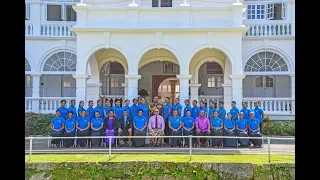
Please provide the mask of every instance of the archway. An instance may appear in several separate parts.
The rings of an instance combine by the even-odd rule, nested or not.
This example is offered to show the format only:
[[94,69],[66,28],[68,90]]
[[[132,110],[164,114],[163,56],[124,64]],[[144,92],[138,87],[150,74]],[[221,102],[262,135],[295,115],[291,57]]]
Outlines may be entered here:
[[30,73],[32,69],[31,68],[29,61],[28,62],[27,58],[25,58],[25,97],[30,97],[32,96],[33,82],[32,76],[30,76]]
[[[173,53],[165,49],[151,49],[145,53],[142,57],[139,62],[139,75],[141,75],[138,86],[139,90],[138,92],[139,96],[145,96],[148,101],[150,102],[154,96],[158,96],[159,92],[159,86],[165,79],[170,78],[175,78],[180,72],[179,63],[177,59]],[[148,93],[146,94],[142,94],[143,91]]]

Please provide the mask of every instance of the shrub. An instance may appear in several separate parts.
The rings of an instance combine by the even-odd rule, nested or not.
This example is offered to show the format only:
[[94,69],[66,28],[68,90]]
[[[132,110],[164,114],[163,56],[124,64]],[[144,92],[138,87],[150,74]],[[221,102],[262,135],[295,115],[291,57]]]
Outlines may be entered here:
[[282,136],[295,136],[295,121],[283,121],[269,120],[271,121],[266,121],[263,126],[262,133],[263,135],[267,135],[269,136],[273,135]]
[[30,136],[37,135],[48,136],[50,133],[50,127],[51,119],[56,115],[50,114],[38,114],[34,113],[30,112],[32,113],[25,113],[25,136]]

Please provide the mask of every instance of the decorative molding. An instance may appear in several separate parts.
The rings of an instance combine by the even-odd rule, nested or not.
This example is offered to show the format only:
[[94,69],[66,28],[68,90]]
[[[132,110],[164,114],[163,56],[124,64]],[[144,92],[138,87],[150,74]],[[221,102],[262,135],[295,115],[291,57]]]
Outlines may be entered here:
[[108,49],[110,48],[110,32],[104,32],[104,36],[105,48]]
[[291,74],[288,76],[292,77],[295,77],[295,74]]
[[162,32],[156,32],[156,39],[155,37],[156,41],[156,47],[157,49],[161,49],[162,39]]
[[190,87],[200,87],[202,85],[200,84],[189,84]]
[[73,78],[78,79],[86,79],[90,77],[87,75],[79,75],[75,74],[74,76],[73,74]]
[[121,83],[122,87],[128,87],[128,84],[126,83]]
[[214,40],[214,32],[208,32],[208,46],[210,49],[213,48]]
[[240,80],[244,79],[246,75],[229,75],[229,79],[230,78],[233,80]]
[[140,80],[141,79],[141,75],[125,75],[125,78],[130,79],[135,79]]
[[30,76],[35,77],[39,77],[43,74],[29,74]]
[[177,78],[181,80],[187,79],[191,79],[192,75],[176,75]]
[[87,87],[101,87],[102,83],[92,83],[88,82],[90,83],[87,82]]

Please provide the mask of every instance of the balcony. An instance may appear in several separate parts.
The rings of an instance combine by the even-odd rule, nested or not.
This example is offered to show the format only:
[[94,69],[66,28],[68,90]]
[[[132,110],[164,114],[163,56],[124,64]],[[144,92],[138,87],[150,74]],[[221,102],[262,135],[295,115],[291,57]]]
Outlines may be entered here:
[[[43,37],[74,37],[76,36],[75,33],[71,32],[71,27],[76,23],[74,22],[66,22],[60,23],[62,22],[56,23],[54,22],[48,23],[34,24],[30,22],[26,22],[25,25],[25,36],[28,37],[32,36]],[[34,30],[37,29],[38,31]]]
[[245,23],[248,28],[249,26],[249,29],[246,34],[245,36],[250,37],[277,37],[294,36],[294,30],[292,26],[292,23],[288,22],[275,21],[267,20],[263,20],[265,21],[253,22],[247,22]]

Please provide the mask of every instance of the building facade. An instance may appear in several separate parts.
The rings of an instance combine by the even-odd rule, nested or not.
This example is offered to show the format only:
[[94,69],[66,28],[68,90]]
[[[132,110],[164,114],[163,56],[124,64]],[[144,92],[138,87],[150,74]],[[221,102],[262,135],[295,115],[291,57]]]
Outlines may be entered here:
[[61,99],[76,99],[76,102],[94,100],[110,98],[132,99],[144,95],[150,102],[155,95],[162,100],[166,97],[174,98],[179,97],[182,106],[185,99],[203,101],[207,103],[211,100],[216,102],[224,101],[226,109],[230,109],[231,101],[236,101],[239,109],[243,100],[248,101],[249,107],[253,107],[253,101],[260,100],[265,113],[275,119],[294,120],[295,110],[295,0],[248,0],[244,1],[228,0],[81,0],[30,0],[25,3],[26,10],[25,31],[25,94],[26,112],[53,113],[58,106]]

